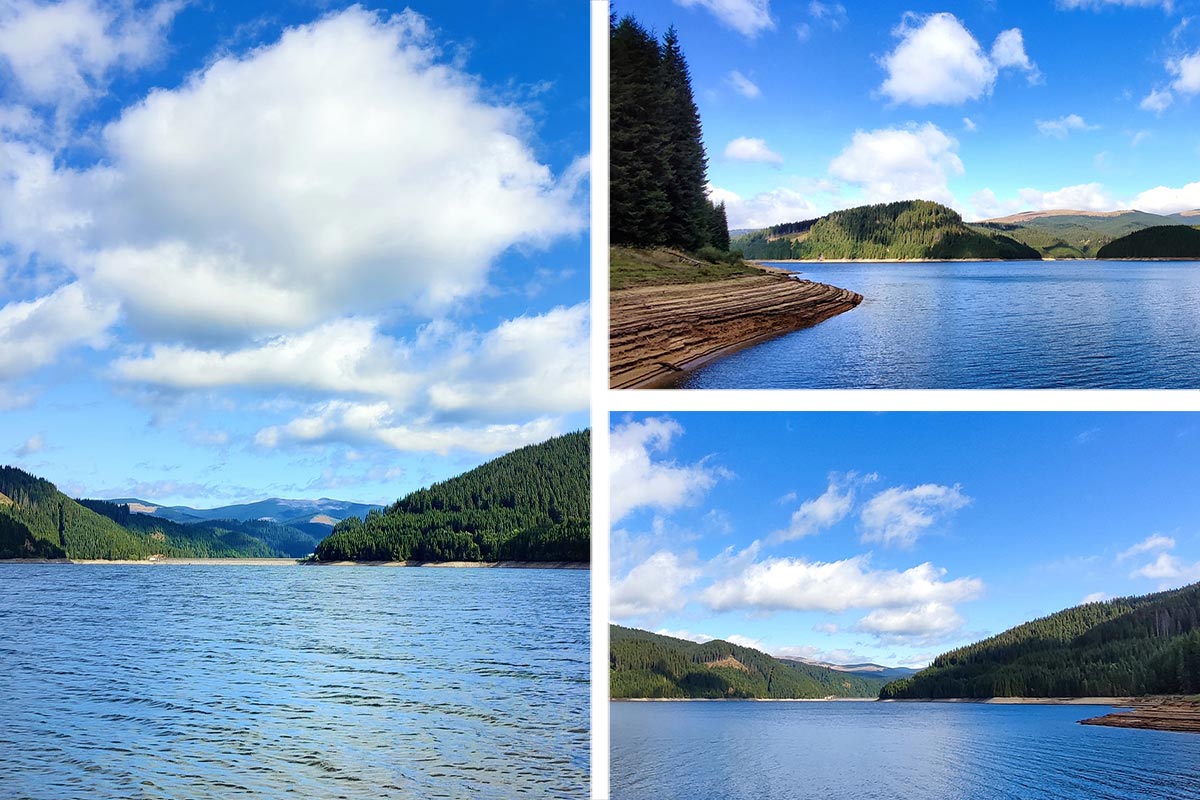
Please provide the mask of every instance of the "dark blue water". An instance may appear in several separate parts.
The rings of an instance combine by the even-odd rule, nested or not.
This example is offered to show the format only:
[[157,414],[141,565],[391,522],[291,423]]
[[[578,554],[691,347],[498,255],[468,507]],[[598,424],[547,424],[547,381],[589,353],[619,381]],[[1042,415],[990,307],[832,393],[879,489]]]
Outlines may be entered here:
[[803,278],[855,290],[865,297],[860,307],[811,328],[782,336],[710,363],[685,376],[679,386],[690,388],[1200,388],[1200,262],[1153,263],[1080,261],[874,264],[778,264],[802,272]]
[[1200,796],[1200,735],[1082,726],[1076,721],[1110,711],[1099,707],[982,705],[978,704],[680,702],[611,704],[611,787],[613,800],[1032,800],[1193,800]]
[[220,566],[0,565],[0,798],[78,798],[442,798],[587,797],[589,740],[588,573],[584,570],[422,569]]

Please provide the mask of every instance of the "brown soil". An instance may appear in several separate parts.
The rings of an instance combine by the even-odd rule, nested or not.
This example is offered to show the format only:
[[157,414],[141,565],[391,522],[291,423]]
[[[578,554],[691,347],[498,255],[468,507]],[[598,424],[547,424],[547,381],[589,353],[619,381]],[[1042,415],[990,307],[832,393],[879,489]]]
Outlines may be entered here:
[[635,388],[669,384],[677,374],[732,348],[762,339],[808,327],[856,307],[862,300],[861,295],[838,287],[798,280],[777,271],[767,271],[763,274],[703,283],[663,286],[647,286],[615,291],[610,294],[610,386],[615,389]]
[[731,655],[719,659],[705,663],[704,666],[709,667],[722,667],[734,669],[749,673],[749,668]]
[[1132,711],[1119,712],[1082,720],[1080,724],[1167,731],[1200,733],[1200,701],[1196,698],[1170,697],[1138,700]]

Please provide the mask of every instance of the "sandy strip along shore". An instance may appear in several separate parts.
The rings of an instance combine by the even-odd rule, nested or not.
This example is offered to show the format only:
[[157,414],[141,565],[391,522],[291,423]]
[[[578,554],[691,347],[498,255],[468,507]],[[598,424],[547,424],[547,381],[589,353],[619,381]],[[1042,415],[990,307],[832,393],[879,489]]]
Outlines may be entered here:
[[636,287],[610,293],[610,386],[615,389],[667,386],[679,373],[731,350],[777,335],[808,327],[856,307],[863,299],[861,295],[835,286],[797,280],[782,272],[768,269],[763,275],[691,284]]
[[1197,698],[1169,697],[1167,698],[1144,698],[1134,701],[1132,710],[1081,720],[1081,724],[1114,727],[1180,732],[1200,733],[1200,702]]

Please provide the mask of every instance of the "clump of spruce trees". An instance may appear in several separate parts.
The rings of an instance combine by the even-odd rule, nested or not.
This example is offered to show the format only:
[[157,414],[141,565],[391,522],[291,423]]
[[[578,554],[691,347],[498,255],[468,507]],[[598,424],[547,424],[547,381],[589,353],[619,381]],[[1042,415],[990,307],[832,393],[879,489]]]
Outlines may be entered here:
[[610,234],[612,244],[641,247],[666,246],[700,254],[711,260],[727,256],[730,244],[725,204],[713,204],[707,197],[707,158],[702,139],[701,122],[693,94],[688,67],[674,27],[659,40],[629,15],[611,22],[610,79]]

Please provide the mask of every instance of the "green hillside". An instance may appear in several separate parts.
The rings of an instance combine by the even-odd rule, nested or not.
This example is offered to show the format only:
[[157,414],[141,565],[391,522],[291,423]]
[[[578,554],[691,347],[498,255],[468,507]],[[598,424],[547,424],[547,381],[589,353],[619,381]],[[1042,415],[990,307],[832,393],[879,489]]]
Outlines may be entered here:
[[319,561],[357,560],[362,561],[488,561],[511,560],[548,561],[588,561],[590,548],[590,434],[583,430],[511,452],[462,475],[409,494],[381,512],[372,510],[364,520],[354,516],[342,521],[314,552]]
[[732,248],[741,250],[746,259],[1007,259],[1038,260],[1040,253],[1002,233],[968,227],[957,212],[941,204],[920,200],[884,204],[864,206],[835,212],[819,219],[774,226],[740,237],[732,243]]
[[1105,245],[1129,234],[1155,226],[1184,224],[1182,218],[1164,216],[1138,211],[1127,211],[1113,214],[1028,214],[977,223],[970,226],[980,231],[1005,235],[1036,249],[1046,257],[1057,258],[1094,258]]
[[1149,227],[1115,240],[1102,247],[1096,255],[1100,258],[1120,258],[1127,259],[1150,258],[1191,258],[1200,259],[1200,229],[1183,225]]
[[1136,696],[1151,694],[1183,694],[1200,692],[1200,583],[1177,590],[1077,606],[1019,626],[982,641],[941,655],[927,668],[912,677],[887,684],[880,693],[881,698]]
[[834,697],[874,697],[884,682],[879,679],[866,678],[812,665],[777,659],[760,651],[719,640],[703,644],[610,624],[610,692],[613,699],[662,698],[794,699]]

